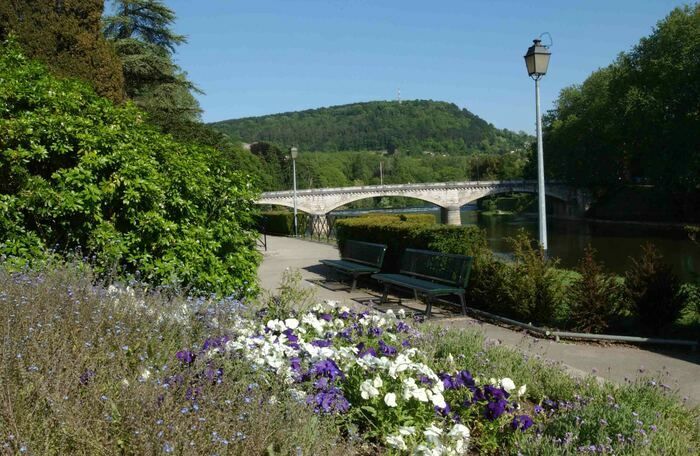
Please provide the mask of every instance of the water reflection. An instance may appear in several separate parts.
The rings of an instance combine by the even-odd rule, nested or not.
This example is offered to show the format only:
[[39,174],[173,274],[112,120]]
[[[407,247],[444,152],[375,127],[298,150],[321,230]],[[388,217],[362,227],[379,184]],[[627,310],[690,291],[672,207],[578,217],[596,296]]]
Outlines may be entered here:
[[[589,243],[597,252],[597,258],[604,263],[607,270],[622,274],[630,265],[630,258],[640,255],[642,245],[646,242],[652,242],[664,257],[664,261],[671,265],[684,282],[692,279],[694,271],[700,272],[700,247],[692,243],[681,228],[666,229],[630,224],[600,223],[583,220],[575,221],[549,218],[548,223],[548,234],[549,254],[560,259],[562,267],[575,267]],[[538,238],[538,222],[536,214],[522,214],[495,216],[483,216],[471,207],[462,212],[462,221],[464,225],[475,224],[485,229],[490,247],[497,253],[506,254],[512,252],[506,239],[515,235],[520,228],[524,228],[533,238]]]
[[[684,282],[694,279],[694,271],[700,274],[700,246],[692,243],[682,228],[661,228],[635,224],[613,223],[601,223],[582,220],[577,221],[548,218],[548,234],[549,254],[560,259],[560,265],[569,268],[575,267],[589,243],[597,252],[597,259],[604,263],[606,270],[621,274],[630,267],[630,258],[640,255],[642,245],[646,242],[652,242],[664,257],[664,261],[671,265]],[[524,228],[533,238],[538,238],[538,225],[537,214],[529,213],[495,216],[484,216],[477,211],[475,205],[468,205],[463,207],[461,215],[463,225],[477,225],[485,230],[489,244],[493,251],[500,255],[509,255],[512,251],[506,239],[515,236],[520,228]],[[410,213],[432,213],[439,219],[439,208],[408,208],[406,209],[382,209],[377,212]],[[338,211],[337,213],[352,215],[376,211]]]

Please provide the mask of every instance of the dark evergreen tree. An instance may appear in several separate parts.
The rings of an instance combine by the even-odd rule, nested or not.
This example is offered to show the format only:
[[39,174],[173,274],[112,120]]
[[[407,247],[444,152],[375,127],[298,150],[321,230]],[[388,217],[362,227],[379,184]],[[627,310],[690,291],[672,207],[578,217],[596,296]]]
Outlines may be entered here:
[[159,0],[119,0],[115,2],[114,14],[104,19],[104,34],[113,44],[122,61],[127,95],[140,107],[150,114],[151,120],[170,132],[174,131],[172,125],[184,121],[198,120],[201,113],[201,108],[192,93],[199,91],[187,78],[185,73],[172,60],[172,55],[177,45],[187,42],[185,37],[174,33],[171,29],[176,14]]
[[0,40],[5,40],[12,34],[23,48],[27,55],[44,62],[58,75],[79,78],[91,84],[99,94],[118,102],[124,100],[124,84],[121,65],[111,46],[107,43],[100,32],[101,21],[104,5],[103,0],[2,0],[0,4]]

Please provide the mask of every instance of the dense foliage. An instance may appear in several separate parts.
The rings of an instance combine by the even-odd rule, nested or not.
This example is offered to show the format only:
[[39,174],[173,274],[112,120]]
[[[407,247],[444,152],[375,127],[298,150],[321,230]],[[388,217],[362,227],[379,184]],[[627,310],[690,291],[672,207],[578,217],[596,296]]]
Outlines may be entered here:
[[176,284],[204,291],[249,293],[254,290],[258,256],[254,249],[253,190],[246,176],[233,170],[226,156],[211,148],[179,143],[143,122],[143,113],[130,105],[116,108],[110,101],[99,97],[81,82],[55,78],[41,65],[25,58],[13,43],[0,48],[0,130],[4,132],[0,139],[0,252],[18,265],[41,256],[45,249],[65,251],[80,249],[84,255],[92,257],[100,271],[139,272],[143,278],[154,283]]
[[662,257],[652,244],[645,244],[642,249],[642,253],[639,258],[633,259],[631,268],[627,272],[625,278],[626,292],[643,326],[656,333],[665,326],[675,321],[684,305],[683,297],[680,293],[680,282],[670,266],[662,261]]
[[247,142],[264,141],[297,146],[303,151],[330,151],[385,150],[390,153],[397,151],[412,153],[430,152],[455,154],[482,153],[503,153],[525,149],[531,140],[530,136],[505,130],[500,130],[465,109],[460,110],[455,104],[424,100],[393,102],[380,101],[360,103],[250,118],[221,121],[212,125],[231,136]]
[[667,192],[665,197],[687,216],[700,211],[700,198],[691,196],[698,191],[700,171],[700,63],[700,3],[691,6],[674,9],[666,18],[659,22],[651,35],[642,39],[632,50],[623,53],[609,66],[596,71],[581,84],[563,89],[553,109],[545,119],[544,148],[547,170],[552,177],[604,191],[616,188],[621,184],[638,183],[651,184]]
[[[387,184],[464,181],[473,180],[498,180],[521,179],[528,159],[526,151],[500,155],[496,154],[475,154],[463,156],[384,154],[380,152],[364,151],[354,152],[301,152],[296,160],[297,172],[297,185],[298,189],[340,187]],[[251,153],[263,161],[262,186],[263,190],[287,190],[292,188],[292,165],[288,153],[278,146],[270,143],[258,142],[250,146]],[[354,204],[366,206],[374,203],[370,199]],[[392,198],[385,198],[386,202]]]
[[78,78],[92,85],[99,94],[118,102],[124,100],[124,83],[121,64],[110,45],[100,35],[101,19],[104,6],[104,0],[36,0],[34,1],[0,1],[0,42],[6,40],[11,34],[20,43],[26,55],[44,62],[58,75]]

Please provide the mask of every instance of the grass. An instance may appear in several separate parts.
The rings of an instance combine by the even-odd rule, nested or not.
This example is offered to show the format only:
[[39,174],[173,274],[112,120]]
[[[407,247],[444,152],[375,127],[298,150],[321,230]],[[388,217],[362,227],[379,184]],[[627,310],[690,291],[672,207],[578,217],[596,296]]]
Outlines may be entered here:
[[[206,359],[196,359],[197,370],[178,361],[175,354],[184,349],[198,350],[204,341],[215,343],[235,321],[237,315],[254,313],[255,305],[230,299],[195,299],[134,284],[129,288],[101,284],[81,265],[54,265],[43,270],[11,275],[0,268],[0,311],[4,317],[0,355],[0,452],[11,454],[217,454],[374,454],[386,451],[344,427],[331,416],[319,415],[291,398],[280,383],[268,382],[242,361],[230,360],[221,371],[211,369]],[[487,346],[478,332],[440,329],[425,324],[420,345],[429,363],[443,370],[468,369],[482,378],[511,376],[517,384],[527,383],[527,410],[533,413],[536,405],[544,410],[536,415],[537,432],[516,433],[506,446],[491,447],[487,430],[473,429],[473,438],[480,451],[504,454],[575,454],[592,445],[610,445],[613,454],[691,454],[700,447],[699,410],[684,407],[675,396],[654,380],[617,387],[590,379],[572,379],[558,367],[499,346]],[[264,300],[274,314],[285,315],[294,303],[309,301],[309,297],[287,282],[277,298]]]

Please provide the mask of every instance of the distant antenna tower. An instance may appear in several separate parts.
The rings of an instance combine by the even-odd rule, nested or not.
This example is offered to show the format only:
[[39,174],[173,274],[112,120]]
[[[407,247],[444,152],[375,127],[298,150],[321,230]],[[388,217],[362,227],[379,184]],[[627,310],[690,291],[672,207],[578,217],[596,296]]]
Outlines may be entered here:
[[400,105],[401,103],[401,92],[400,87],[397,92],[397,100]]

